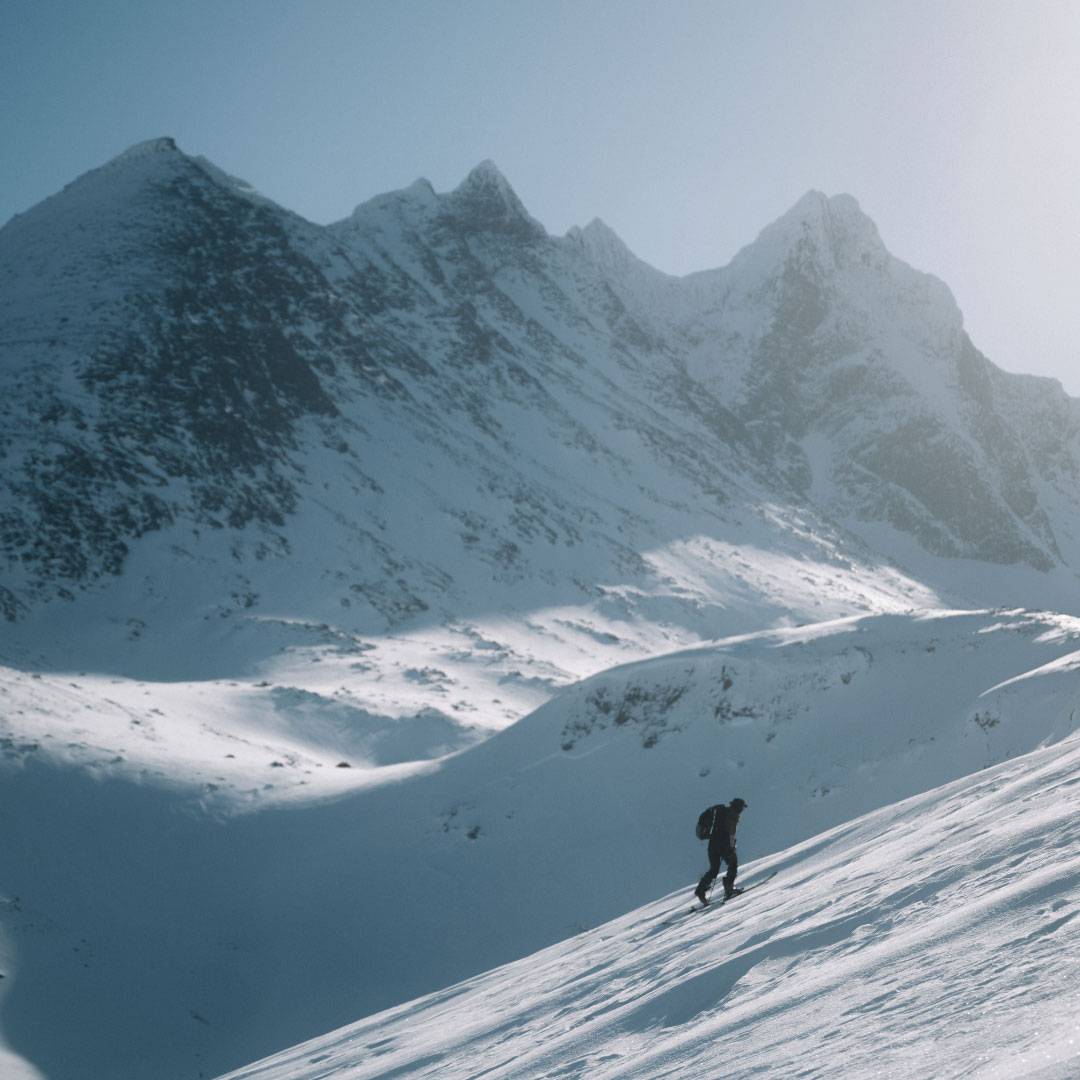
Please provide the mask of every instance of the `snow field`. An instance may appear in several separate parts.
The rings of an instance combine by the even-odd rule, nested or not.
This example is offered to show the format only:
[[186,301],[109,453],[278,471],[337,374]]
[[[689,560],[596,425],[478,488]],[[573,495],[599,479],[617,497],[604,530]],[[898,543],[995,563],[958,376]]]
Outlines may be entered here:
[[[1070,616],[1012,610],[878,615],[744,635],[611,669],[568,688],[512,727],[447,758],[338,770],[340,714],[331,696],[243,684],[158,684],[21,673],[0,685],[7,725],[0,816],[15,823],[0,866],[5,884],[0,916],[11,965],[4,1014],[8,1045],[52,1077],[134,1080],[186,1076],[193,1062],[217,1072],[529,955],[679,888],[685,901],[706,860],[691,828],[702,806],[739,794],[751,804],[739,829],[747,880],[777,864],[783,873],[747,902],[748,913],[801,881],[774,855],[881,806],[1002,763],[1022,769],[1020,755],[1075,732],[1078,626]],[[911,868],[934,863],[898,835],[889,840],[908,865],[880,872],[864,853],[858,876],[826,860],[815,873],[831,881],[829,903],[892,904]],[[58,1009],[67,1017],[64,1041],[53,1037]],[[948,820],[960,827],[961,804]]]

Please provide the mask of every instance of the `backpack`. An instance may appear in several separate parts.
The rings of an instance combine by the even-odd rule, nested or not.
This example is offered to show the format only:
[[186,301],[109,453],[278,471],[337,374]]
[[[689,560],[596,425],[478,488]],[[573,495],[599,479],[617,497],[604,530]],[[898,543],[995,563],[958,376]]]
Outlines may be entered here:
[[711,838],[715,821],[717,806],[712,806],[703,811],[698,818],[695,831],[696,835],[699,840],[706,840]]

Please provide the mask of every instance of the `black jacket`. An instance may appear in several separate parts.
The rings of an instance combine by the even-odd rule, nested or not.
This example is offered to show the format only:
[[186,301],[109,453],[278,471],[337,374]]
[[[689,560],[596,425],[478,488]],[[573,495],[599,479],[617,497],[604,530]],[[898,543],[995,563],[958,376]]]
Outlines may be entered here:
[[714,812],[710,843],[715,843],[734,850],[736,846],[736,831],[741,810],[737,811],[724,804],[718,804],[711,808]]

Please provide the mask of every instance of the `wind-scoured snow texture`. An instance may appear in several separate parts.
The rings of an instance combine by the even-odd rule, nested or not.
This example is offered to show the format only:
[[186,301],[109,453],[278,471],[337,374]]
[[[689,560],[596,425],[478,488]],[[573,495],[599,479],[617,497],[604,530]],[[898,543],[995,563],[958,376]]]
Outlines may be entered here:
[[331,1033],[229,1075],[228,1080],[373,1080],[381,1078],[620,1080],[750,1078],[952,1078],[1070,1080],[1080,1067],[1080,748],[1075,734],[1066,742],[878,811],[745,867],[741,879],[750,884],[777,872],[765,886],[717,909],[689,915],[689,887],[525,959]]

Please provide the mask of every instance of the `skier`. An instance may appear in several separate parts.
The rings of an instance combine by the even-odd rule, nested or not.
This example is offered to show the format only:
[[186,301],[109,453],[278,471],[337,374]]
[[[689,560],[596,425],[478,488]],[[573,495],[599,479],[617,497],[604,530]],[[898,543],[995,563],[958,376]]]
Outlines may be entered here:
[[721,863],[727,863],[727,872],[722,880],[726,900],[743,891],[734,887],[738,866],[736,851],[736,830],[740,814],[748,805],[743,799],[736,797],[728,805],[718,804],[710,808],[713,816],[709,836],[708,852],[710,867],[700,880],[695,891],[696,896],[704,906],[709,902],[707,894],[720,872]]

